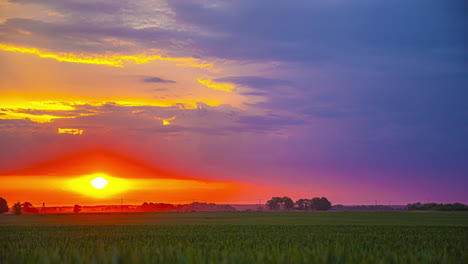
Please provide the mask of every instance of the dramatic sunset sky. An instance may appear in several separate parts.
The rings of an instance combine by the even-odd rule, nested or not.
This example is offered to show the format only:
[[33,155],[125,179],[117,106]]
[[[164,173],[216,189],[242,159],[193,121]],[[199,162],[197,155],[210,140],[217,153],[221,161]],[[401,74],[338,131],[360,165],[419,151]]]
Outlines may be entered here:
[[[395,1],[373,0],[166,0],[0,0],[0,195],[10,203],[27,200],[37,206],[43,202],[52,205],[120,203],[122,197],[126,203],[159,202],[186,203],[193,200],[222,203],[258,203],[274,196],[289,196],[295,199],[326,195],[333,203],[356,204],[426,202],[468,202],[468,22],[466,1],[431,0]],[[92,186],[90,181],[101,176],[109,184],[101,190]]]

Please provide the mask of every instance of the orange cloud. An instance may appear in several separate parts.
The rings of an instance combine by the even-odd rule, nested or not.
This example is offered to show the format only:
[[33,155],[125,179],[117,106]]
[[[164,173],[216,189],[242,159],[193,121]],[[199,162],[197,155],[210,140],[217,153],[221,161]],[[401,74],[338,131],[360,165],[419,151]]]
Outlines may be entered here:
[[171,118],[165,118],[167,119],[156,117],[156,119],[161,120],[163,123],[163,125],[171,125],[172,123],[171,121],[175,120],[176,118],[175,116]]
[[58,128],[58,133],[61,134],[66,134],[79,135],[83,134],[84,131],[80,129],[63,128]]
[[198,78],[197,81],[202,84],[210,88],[217,90],[228,92],[232,92],[235,87],[234,85],[226,83],[218,83],[214,82],[211,80]]
[[148,55],[144,54],[128,55],[92,55],[92,56],[80,54],[79,55],[71,53],[55,53],[35,48],[21,47],[10,45],[0,44],[0,50],[14,52],[32,54],[44,58],[48,58],[63,62],[78,63],[85,64],[102,65],[116,67],[124,67],[125,62],[132,62],[138,64],[142,64],[157,60],[162,61],[181,62],[176,66],[192,67],[209,69],[215,70],[212,64],[203,62],[198,59],[192,58],[178,58],[164,57],[160,55]]
[[[139,106],[147,106],[170,107],[175,106],[182,107],[186,109],[196,109],[198,100],[182,100],[178,99],[172,100],[160,100],[148,98],[113,97],[107,98],[100,98],[47,93],[31,93],[9,92],[0,92],[0,119],[29,119],[38,123],[47,123],[55,119],[73,118],[81,116],[99,114],[99,108],[94,111],[90,110],[86,113],[77,112],[80,105],[86,105],[98,107],[108,104],[112,104],[126,107]],[[204,103],[211,106],[216,106],[222,103],[216,99],[204,99]],[[157,118],[162,121],[164,125],[171,124],[175,117],[167,119]]]
[[[61,101],[47,100],[29,100],[17,97],[7,93],[0,93],[0,114],[0,119],[29,119],[38,123],[45,123],[50,122],[54,119],[65,118],[69,118],[82,115],[80,114],[69,116],[60,115],[60,112],[65,111],[71,111],[76,110],[73,104],[85,104],[82,102],[76,102],[74,103]],[[48,113],[36,114],[27,111],[37,111],[35,110],[46,111]]]

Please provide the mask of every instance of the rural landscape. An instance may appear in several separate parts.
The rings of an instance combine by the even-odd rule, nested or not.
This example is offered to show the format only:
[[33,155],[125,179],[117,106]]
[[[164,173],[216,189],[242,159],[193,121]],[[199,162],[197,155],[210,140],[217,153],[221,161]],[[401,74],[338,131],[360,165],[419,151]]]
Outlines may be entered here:
[[263,264],[464,264],[468,263],[468,24],[466,0],[43,0],[0,0],[0,264],[139,264],[154,263],[219,264],[242,263]]
[[[304,208],[304,199],[297,200],[290,208],[287,198],[285,203],[274,197],[266,203],[265,211],[237,211],[231,207],[229,211],[170,211],[154,207],[155,212],[108,213],[66,213],[40,214],[36,212],[27,214],[16,211],[8,215],[0,215],[0,230],[3,238],[0,242],[0,258],[7,263],[464,263],[468,261],[468,206],[461,204],[410,204],[402,211],[334,211],[331,206],[315,208],[320,202],[318,197],[313,208]],[[0,199],[0,212],[5,210]]]

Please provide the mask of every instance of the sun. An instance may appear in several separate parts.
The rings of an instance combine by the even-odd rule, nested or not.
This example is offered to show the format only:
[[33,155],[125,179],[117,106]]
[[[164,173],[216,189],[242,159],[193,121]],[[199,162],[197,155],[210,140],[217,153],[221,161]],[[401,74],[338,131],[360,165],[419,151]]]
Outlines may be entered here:
[[101,189],[105,188],[108,184],[108,182],[105,178],[101,177],[97,177],[90,181],[90,183],[93,187],[97,189]]
[[115,177],[105,173],[99,172],[85,175],[67,180],[67,184],[64,188],[68,190],[82,194],[91,197],[98,199],[111,197],[118,194],[131,190],[134,186],[134,181],[124,178]]

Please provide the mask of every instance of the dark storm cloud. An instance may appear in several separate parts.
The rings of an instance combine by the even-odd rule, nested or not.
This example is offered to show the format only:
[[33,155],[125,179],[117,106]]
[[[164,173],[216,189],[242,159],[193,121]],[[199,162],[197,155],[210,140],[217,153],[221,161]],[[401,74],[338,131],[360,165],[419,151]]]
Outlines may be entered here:
[[66,111],[62,110],[46,110],[26,109],[21,109],[13,110],[10,112],[19,113],[41,116],[44,115],[50,115],[60,117],[71,117],[76,116],[82,114],[92,114],[95,112],[85,109],[78,109],[81,107],[77,107],[77,109],[75,110],[70,110]]
[[[91,129],[89,130],[107,128],[108,131],[121,131],[130,130],[163,133],[186,133],[190,134],[197,133],[209,135],[229,135],[235,133],[252,133],[267,134],[271,132],[283,130],[293,126],[306,124],[305,122],[292,117],[278,115],[256,116],[230,106],[231,105],[210,106],[203,103],[197,103],[197,109],[186,109],[175,106],[166,107],[150,106],[125,106],[111,102],[101,105],[74,105],[75,110],[39,110],[25,109],[7,110],[11,112],[38,116],[49,115],[58,117],[47,123],[37,123],[27,119],[0,120],[0,129],[9,129],[8,133],[16,129],[25,128],[44,128],[43,132],[54,133],[57,127],[64,127],[71,128],[75,127]],[[165,119],[171,119],[171,125],[166,126],[161,122]]]
[[[214,56],[237,59],[251,59],[324,62],[331,59],[342,61],[354,60],[353,56],[410,55],[427,54],[438,48],[448,49],[452,52],[462,53],[467,43],[466,19],[462,11],[463,1],[453,1],[449,3],[445,1],[374,1],[370,0],[348,1],[284,1],[278,0],[266,1],[219,1],[211,6],[204,1],[191,1],[175,0],[168,2],[175,12],[178,20],[191,25],[195,25],[209,32],[219,33],[212,37],[199,39],[201,45],[207,47],[206,52]],[[360,57],[361,61],[372,59]]]
[[239,93],[246,96],[268,96],[268,94],[274,92],[278,87],[285,86],[292,86],[293,82],[285,80],[255,76],[228,76],[230,77],[225,77],[214,79],[215,82],[228,83],[236,84],[239,87],[244,87],[249,89],[247,90],[243,89],[239,89]]
[[0,126],[5,127],[14,127],[34,126],[36,123],[28,119],[0,119]]
[[160,78],[161,77],[148,77],[143,79],[143,82],[150,83],[176,83],[176,82],[172,80],[168,80]]
[[285,80],[268,78],[255,76],[231,76],[229,77],[218,78],[213,81],[220,82],[226,82],[257,89],[267,90],[273,87],[286,85],[290,85],[293,84],[289,81]]
[[123,9],[130,6],[131,1],[116,0],[110,1],[105,1],[99,0],[95,1],[77,0],[69,0],[65,1],[59,0],[10,0],[8,1],[13,3],[28,4],[39,4],[49,6],[57,9],[63,11],[68,11],[90,13],[103,13],[116,14]]
[[[31,41],[29,35],[25,35],[20,32],[30,32],[36,36],[46,37],[46,40],[35,41],[35,45],[44,48],[53,49],[61,51],[72,51],[81,52],[85,51],[92,52],[108,51],[113,49],[116,51],[124,49],[128,49],[128,47],[112,47],[104,38],[115,38],[121,40],[127,40],[136,41],[143,45],[151,45],[165,46],[169,45],[175,40],[181,37],[178,33],[169,31],[156,27],[149,27],[138,29],[123,25],[115,25],[111,23],[100,23],[89,21],[90,22],[71,23],[67,21],[63,22],[45,22],[31,19],[17,18],[10,18],[0,25],[0,34],[4,39],[21,45],[25,45],[29,46]],[[90,43],[97,43],[92,45]]]
[[249,127],[271,127],[295,125],[300,125],[305,124],[305,122],[301,120],[289,117],[274,115],[268,115],[266,116],[243,116],[239,117],[238,122]]
[[151,91],[158,92],[164,91],[168,91],[170,89],[164,88],[153,88],[155,89],[151,89]]

